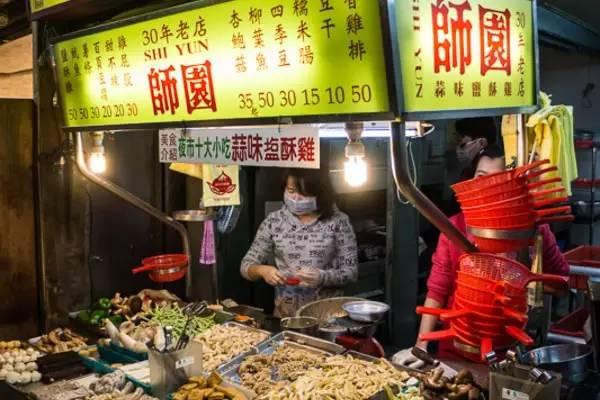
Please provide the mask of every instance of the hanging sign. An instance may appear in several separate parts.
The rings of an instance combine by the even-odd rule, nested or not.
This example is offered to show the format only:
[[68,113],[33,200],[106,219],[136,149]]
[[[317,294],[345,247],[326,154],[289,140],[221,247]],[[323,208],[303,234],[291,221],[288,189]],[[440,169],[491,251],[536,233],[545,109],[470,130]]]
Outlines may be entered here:
[[240,128],[212,129],[208,128],[182,129],[167,129],[159,131],[159,158],[161,163],[196,163],[279,167],[306,168],[318,169],[320,165],[320,142],[317,128],[305,126],[293,126],[278,128]]
[[239,166],[235,165],[224,165],[202,164],[203,176],[203,206],[208,207],[230,206],[240,205],[239,172]]
[[206,6],[203,2],[186,11],[159,17],[62,41],[55,44],[54,52],[59,90],[66,128],[161,123],[181,123],[185,121],[223,121],[270,118],[348,114],[374,114],[391,112],[384,55],[380,2],[371,0],[335,0],[313,1],[269,0],[234,0]]
[[396,19],[403,92],[402,111],[406,114],[489,109],[506,109],[533,108],[537,102],[536,51],[534,17],[534,3],[530,0],[413,0],[409,1],[396,1]]

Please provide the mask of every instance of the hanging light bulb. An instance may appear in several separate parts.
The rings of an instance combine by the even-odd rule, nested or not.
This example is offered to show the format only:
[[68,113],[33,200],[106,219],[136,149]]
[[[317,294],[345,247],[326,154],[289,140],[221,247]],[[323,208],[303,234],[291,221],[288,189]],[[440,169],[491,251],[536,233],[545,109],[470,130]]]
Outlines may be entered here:
[[345,148],[345,154],[347,159],[344,164],[344,171],[345,181],[352,187],[358,187],[366,183],[368,177],[367,168],[367,164],[365,160],[365,148],[361,141],[362,132],[364,127],[362,122],[351,122],[346,124],[346,130],[349,140]]
[[104,136],[102,132],[93,132],[92,135],[93,145],[88,161],[89,167],[92,172],[96,174],[103,174],[106,170],[106,157],[105,159],[103,140]]

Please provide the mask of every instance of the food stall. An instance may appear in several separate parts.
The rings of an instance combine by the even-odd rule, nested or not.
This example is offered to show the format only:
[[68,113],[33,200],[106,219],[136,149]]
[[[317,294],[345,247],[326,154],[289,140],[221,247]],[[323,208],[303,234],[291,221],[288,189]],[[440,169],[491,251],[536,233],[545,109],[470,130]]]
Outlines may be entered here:
[[[156,157],[162,163],[318,168],[323,155],[321,133],[337,123],[351,144],[346,150],[349,164],[356,166],[353,177],[362,182],[364,152],[358,146],[368,121],[388,121],[390,160],[387,173],[393,172],[395,187],[388,187],[387,213],[393,212],[400,194],[468,254],[477,250],[413,185],[408,168],[406,131],[419,136],[432,132],[423,121],[477,115],[526,114],[537,109],[535,2],[513,0],[501,10],[489,0],[460,6],[453,3],[358,1],[283,4],[274,0],[251,4],[235,1],[192,2],[56,36],[49,47],[63,129],[74,147],[77,168],[86,179],[153,217],[178,234],[181,251],[144,259],[138,272],[149,272],[152,281],[166,285],[185,279],[184,300],[166,291],[146,291],[97,300],[90,309],[73,315],[73,321],[96,329],[94,336],[108,336],[94,345],[83,334],[64,327],[27,343],[9,343],[4,346],[12,357],[2,364],[10,384],[27,384],[40,378],[49,385],[23,387],[40,399],[72,398],[115,399],[167,398],[178,399],[433,398],[437,397],[479,399],[486,390],[489,367],[466,365],[481,372],[457,371],[429,357],[430,370],[416,371],[367,354],[363,342],[328,340],[296,332],[304,327],[292,326],[280,333],[257,327],[257,319],[227,304],[207,304],[203,299],[218,303],[223,280],[239,275],[239,265],[228,265],[219,273],[219,259],[228,255],[214,252],[213,213],[204,206],[171,216],[100,175],[105,166],[104,132],[126,136],[130,130],[146,130],[158,138]],[[388,305],[373,302],[367,321],[350,298],[323,314],[319,324],[337,318],[354,324],[343,331],[352,339],[386,319],[385,310],[391,308],[388,322],[394,335],[403,335],[399,328],[411,291],[402,291],[411,283],[392,260],[400,257],[394,246],[394,233],[403,228],[393,223],[387,227],[387,288],[382,292]],[[241,186],[233,174],[203,181],[214,192],[229,193]],[[188,234],[192,222],[204,223],[202,251],[193,251]],[[551,388],[556,399],[557,376],[544,374],[531,384],[536,389]],[[509,356],[501,369],[491,357],[488,362],[499,375],[506,375],[520,359]],[[206,269],[201,264],[210,265],[209,286],[204,281]],[[414,299],[407,305],[414,316]]]

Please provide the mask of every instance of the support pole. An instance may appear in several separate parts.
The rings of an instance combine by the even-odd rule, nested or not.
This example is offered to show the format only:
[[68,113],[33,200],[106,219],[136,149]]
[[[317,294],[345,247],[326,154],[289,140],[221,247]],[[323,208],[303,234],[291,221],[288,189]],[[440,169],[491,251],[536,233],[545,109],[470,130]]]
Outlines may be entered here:
[[103,178],[91,172],[88,168],[85,160],[83,148],[82,133],[77,131],[76,135],[76,159],[78,168],[82,175],[92,182],[101,187],[153,217],[176,230],[180,235],[184,252],[188,260],[188,270],[186,276],[186,295],[188,298],[192,296],[191,263],[192,261],[187,231],[184,225],[175,220],[156,208],[126,190]]

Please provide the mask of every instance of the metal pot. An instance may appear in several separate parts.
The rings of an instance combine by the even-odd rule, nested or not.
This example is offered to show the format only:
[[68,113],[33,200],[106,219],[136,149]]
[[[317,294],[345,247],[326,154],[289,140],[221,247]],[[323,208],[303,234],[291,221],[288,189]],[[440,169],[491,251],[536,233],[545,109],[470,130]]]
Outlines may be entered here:
[[296,317],[312,317],[318,319],[321,325],[318,329],[318,336],[324,339],[335,343],[336,337],[347,333],[347,328],[336,324],[329,323],[338,318],[347,316],[347,313],[343,310],[342,306],[346,303],[363,299],[355,297],[333,297],[314,301],[303,306],[296,313]]
[[543,347],[533,350],[525,354],[523,360],[524,363],[558,372],[562,374],[564,380],[574,383],[579,383],[586,379],[590,370],[593,365],[593,350],[590,346],[575,344],[560,344],[556,345]]
[[280,325],[283,330],[288,330],[304,334],[306,335],[317,336],[317,333],[319,325],[319,320],[315,318],[311,317],[290,317],[281,319]]

